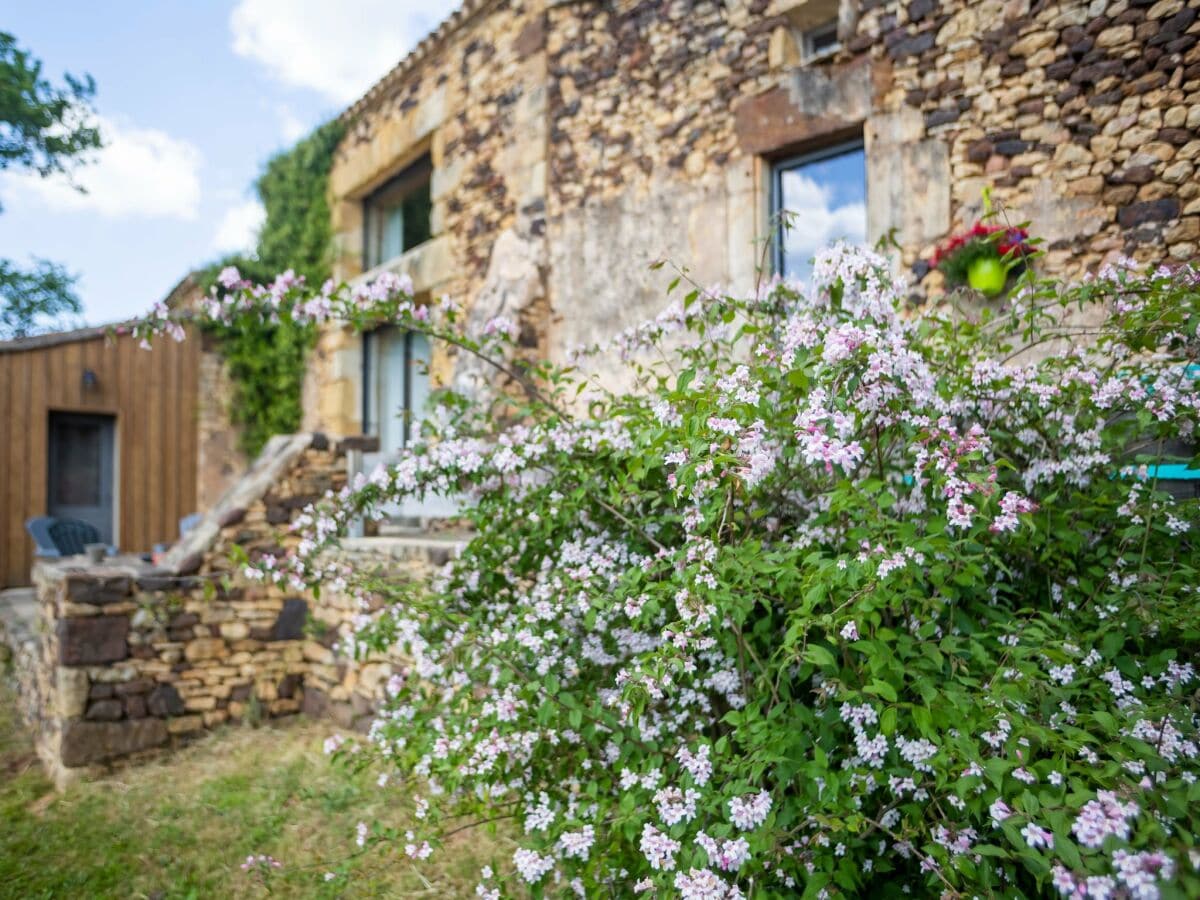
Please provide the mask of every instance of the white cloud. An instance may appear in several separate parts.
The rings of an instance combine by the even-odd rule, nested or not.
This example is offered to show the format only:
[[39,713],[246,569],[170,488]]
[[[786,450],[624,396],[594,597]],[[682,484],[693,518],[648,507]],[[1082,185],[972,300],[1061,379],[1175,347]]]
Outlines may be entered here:
[[816,251],[841,238],[854,245],[864,244],[866,239],[866,211],[864,202],[857,200],[836,205],[831,201],[833,192],[829,187],[795,171],[786,173],[785,193],[787,210],[794,214],[790,219],[790,229],[785,232],[785,246],[791,269],[801,268],[796,274],[803,274]]
[[336,4],[323,0],[240,0],[229,17],[235,53],[264,65],[276,78],[287,84],[312,89],[341,104],[352,102],[402,58],[442,17],[450,13],[456,4],[445,2],[443,10],[427,0],[353,0]]
[[73,188],[71,180],[60,175],[45,178],[26,172],[9,174],[6,180],[14,188],[55,211],[89,211],[111,218],[146,217],[190,220],[196,218],[201,196],[199,171],[203,158],[196,146],[155,129],[138,127],[126,122],[96,117],[104,145],[89,162],[73,171],[73,182],[87,189],[84,194]]
[[259,231],[265,218],[265,212],[261,204],[256,200],[249,200],[226,210],[216,230],[212,243],[212,248],[219,253],[248,252],[254,249]]

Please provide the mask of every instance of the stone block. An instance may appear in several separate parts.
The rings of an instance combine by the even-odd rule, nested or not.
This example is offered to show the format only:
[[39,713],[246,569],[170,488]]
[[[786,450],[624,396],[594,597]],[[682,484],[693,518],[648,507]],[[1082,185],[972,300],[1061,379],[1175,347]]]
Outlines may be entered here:
[[120,661],[128,657],[127,637],[129,630],[129,618],[125,616],[96,616],[87,618],[73,618],[61,619],[56,627],[59,646],[59,662],[68,666],[90,665]]
[[301,676],[296,674],[290,674],[281,679],[277,687],[277,696],[281,698],[292,698],[296,693],[298,689],[302,686],[303,680]]
[[1178,216],[1180,205],[1178,199],[1171,197],[1129,204],[1118,212],[1118,220],[1122,228],[1132,228],[1145,224],[1169,220]]
[[228,655],[228,649],[226,643],[221,638],[199,637],[187,644],[184,650],[184,656],[188,661],[193,662],[220,658]]
[[64,766],[75,767],[124,756],[164,744],[169,739],[166,723],[156,719],[142,719],[133,721],[111,722],[90,722],[75,720],[67,722],[63,729],[60,747],[60,757]]
[[184,704],[187,711],[192,712],[200,712],[212,710],[216,708],[216,698],[210,695],[189,697]]
[[186,629],[192,627],[200,622],[200,616],[193,612],[180,612],[172,616],[167,623],[167,627],[173,629]]
[[230,700],[238,702],[244,702],[249,700],[253,693],[253,686],[249,684],[238,684],[231,687]]
[[217,709],[203,713],[203,722],[205,727],[212,728],[223,723],[229,719],[229,711],[222,709]]
[[[823,137],[836,130],[859,126],[870,114],[873,90],[870,65],[854,64],[831,69],[805,68],[794,72],[789,87],[779,87],[739,102],[734,108],[736,133],[742,149],[751,154],[775,152],[790,145]],[[932,32],[922,38],[932,44]]]
[[277,716],[297,713],[300,708],[300,700],[296,698],[280,698],[271,701],[268,707],[269,714],[273,716]]
[[[203,728],[203,717],[199,714],[176,717],[165,721],[165,727],[168,732],[174,735],[185,734],[197,731]],[[162,720],[156,719],[147,719],[140,721],[158,722],[162,725]]]
[[284,601],[284,605],[271,629],[270,640],[274,641],[303,639],[308,609],[306,601],[299,598],[290,598]]
[[1170,243],[1175,243],[1200,239],[1200,217],[1194,216],[1188,216],[1183,218],[1174,226],[1166,230],[1163,237]]
[[233,641],[245,639],[250,635],[250,627],[244,622],[236,620],[222,623],[219,628],[221,636],[226,639]]
[[64,584],[65,599],[77,603],[101,606],[109,603],[127,601],[132,589],[132,579],[127,575],[71,574],[66,576]]
[[90,691],[88,674],[83,669],[60,666],[56,668],[56,697],[57,705],[56,714],[62,718],[76,718],[84,715]]
[[304,643],[303,648],[303,655],[306,660],[315,663],[327,665],[332,665],[335,659],[333,652],[315,641],[309,640]]
[[301,711],[307,716],[317,719],[325,718],[329,709],[329,698],[325,692],[311,685],[306,685],[302,696]]
[[123,696],[148,693],[154,689],[154,682],[146,678],[140,678],[114,685],[114,693],[118,696]]
[[88,707],[85,718],[91,721],[117,721],[122,718],[124,711],[121,701],[114,698],[95,701]]
[[138,693],[124,698],[123,703],[126,716],[131,719],[136,719],[145,718],[148,712],[146,696]]
[[161,718],[182,715],[185,711],[185,706],[183,701],[175,687],[169,684],[161,684],[152,691],[147,700],[147,709],[151,715]]

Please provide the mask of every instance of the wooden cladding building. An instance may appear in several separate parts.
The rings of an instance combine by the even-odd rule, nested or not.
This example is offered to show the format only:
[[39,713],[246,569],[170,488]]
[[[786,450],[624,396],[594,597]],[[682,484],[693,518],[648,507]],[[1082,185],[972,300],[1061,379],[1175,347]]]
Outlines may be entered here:
[[149,552],[154,544],[172,542],[178,535],[180,518],[196,511],[197,479],[197,416],[201,342],[192,331],[183,343],[160,338],[151,350],[142,350],[131,336],[110,336],[104,329],[87,329],[0,342],[0,587],[28,584],[34,546],[24,524],[30,517],[50,515],[79,519],[95,524],[103,540],[126,552]]

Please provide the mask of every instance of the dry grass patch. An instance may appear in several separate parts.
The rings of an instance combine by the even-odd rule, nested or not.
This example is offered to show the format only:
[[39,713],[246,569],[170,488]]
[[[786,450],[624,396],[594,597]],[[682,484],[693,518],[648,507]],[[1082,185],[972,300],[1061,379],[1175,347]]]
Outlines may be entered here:
[[[32,753],[29,737],[16,719],[11,694],[0,691],[0,898],[68,898],[351,897],[471,897],[480,865],[511,857],[512,845],[503,833],[464,832],[454,844],[418,866],[390,849],[359,852],[353,841],[357,822],[381,821],[401,834],[415,822],[405,795],[377,787],[372,773],[353,774],[334,767],[322,753],[321,744],[331,732],[330,725],[297,719],[281,724],[226,728],[159,760],[55,793]],[[284,865],[266,880],[239,868],[248,854],[269,854]],[[333,881],[325,881],[326,871],[339,873]]]

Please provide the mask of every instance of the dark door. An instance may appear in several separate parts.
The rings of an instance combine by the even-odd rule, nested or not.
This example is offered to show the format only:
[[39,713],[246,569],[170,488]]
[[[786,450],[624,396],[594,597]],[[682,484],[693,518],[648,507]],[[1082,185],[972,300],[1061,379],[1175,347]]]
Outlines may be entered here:
[[49,423],[49,451],[48,516],[81,520],[97,528],[102,542],[112,544],[114,535],[115,433],[115,416],[51,412]]

